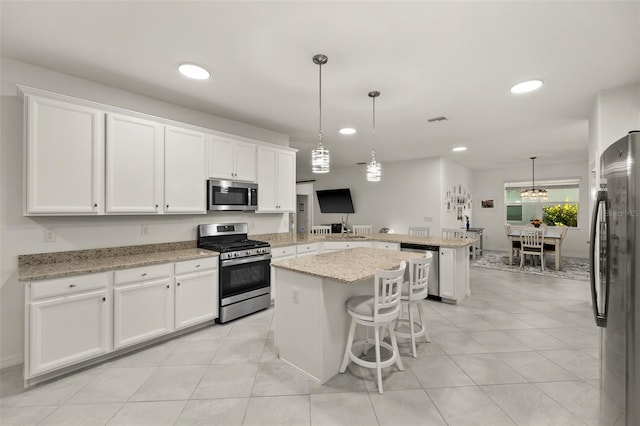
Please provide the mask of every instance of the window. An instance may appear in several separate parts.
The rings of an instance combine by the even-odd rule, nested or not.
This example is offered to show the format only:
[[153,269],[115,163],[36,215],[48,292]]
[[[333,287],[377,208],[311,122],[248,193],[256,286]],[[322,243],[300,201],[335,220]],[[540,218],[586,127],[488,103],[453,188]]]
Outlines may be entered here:
[[525,189],[531,189],[531,182],[509,182],[505,183],[506,222],[513,225],[527,225],[532,219],[540,218],[549,226],[562,226],[577,227],[577,219],[579,203],[579,179],[566,179],[568,180],[544,181],[536,182],[536,188],[545,188],[548,193],[548,201],[534,201],[522,200],[519,193]]

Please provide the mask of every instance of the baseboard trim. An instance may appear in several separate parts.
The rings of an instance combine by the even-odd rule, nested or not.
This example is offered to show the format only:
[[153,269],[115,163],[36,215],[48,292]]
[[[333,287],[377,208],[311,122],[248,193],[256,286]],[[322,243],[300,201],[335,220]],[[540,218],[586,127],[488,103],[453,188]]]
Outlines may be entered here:
[[23,362],[23,356],[20,354],[16,354],[18,355],[14,355],[0,359],[0,370],[3,370],[7,368],[22,364]]

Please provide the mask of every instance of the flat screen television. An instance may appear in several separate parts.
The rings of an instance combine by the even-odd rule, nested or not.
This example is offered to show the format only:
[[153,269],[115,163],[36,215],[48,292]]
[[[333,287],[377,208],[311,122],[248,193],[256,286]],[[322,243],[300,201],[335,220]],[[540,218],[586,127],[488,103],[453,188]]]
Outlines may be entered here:
[[316,192],[321,213],[354,213],[354,209],[351,196],[350,189],[348,188],[343,188],[343,189],[317,190]]

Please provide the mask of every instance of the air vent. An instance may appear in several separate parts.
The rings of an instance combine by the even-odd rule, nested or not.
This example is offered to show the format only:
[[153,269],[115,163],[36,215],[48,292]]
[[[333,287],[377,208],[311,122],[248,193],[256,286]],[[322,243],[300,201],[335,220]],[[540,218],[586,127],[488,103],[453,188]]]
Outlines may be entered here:
[[440,117],[436,117],[426,120],[430,123],[445,121],[449,120],[444,116],[438,116]]

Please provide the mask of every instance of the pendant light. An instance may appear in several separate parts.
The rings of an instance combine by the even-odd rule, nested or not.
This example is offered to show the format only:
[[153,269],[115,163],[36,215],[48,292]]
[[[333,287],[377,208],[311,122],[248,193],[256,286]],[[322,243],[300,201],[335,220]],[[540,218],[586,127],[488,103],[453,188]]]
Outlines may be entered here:
[[[381,179],[381,164],[376,161],[375,153],[376,154],[375,150],[372,150],[372,157],[371,161],[367,165],[367,181],[374,182],[379,182]],[[375,136],[375,101],[376,97],[380,96],[380,91],[372,91],[368,93],[368,96],[372,98],[373,104],[373,123],[372,132]]]
[[535,189],[535,159],[538,157],[529,157],[532,161],[532,189],[525,189],[520,192],[520,195],[523,201],[544,201],[548,199],[548,194],[546,190],[542,189]]
[[322,127],[322,65],[326,64],[328,60],[327,56],[322,54],[313,55],[313,62],[319,66],[319,122],[318,145],[311,153],[312,173],[328,173],[330,170],[330,155],[328,150],[323,146],[322,141],[323,140]]

